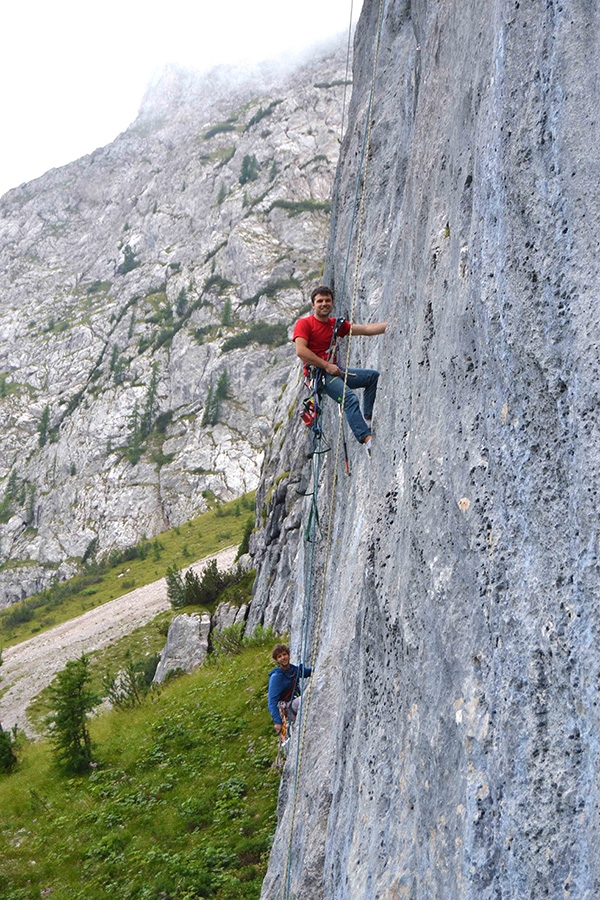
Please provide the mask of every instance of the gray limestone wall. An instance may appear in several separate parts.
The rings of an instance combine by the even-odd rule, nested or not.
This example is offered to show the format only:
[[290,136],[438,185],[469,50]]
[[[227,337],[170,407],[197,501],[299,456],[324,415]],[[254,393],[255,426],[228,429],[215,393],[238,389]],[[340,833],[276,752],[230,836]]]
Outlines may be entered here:
[[[316,667],[303,715],[302,756],[296,778],[297,735],[282,780],[279,823],[262,900],[285,896],[285,872],[290,871],[290,897],[332,900],[559,898],[586,900],[600,896],[598,686],[600,675],[598,593],[598,355],[599,58],[600,14],[595,4],[565,0],[432,2],[387,0],[375,92],[362,251],[356,288],[356,321],[390,320],[386,336],[354,341],[352,362],[381,369],[373,459],[369,461],[351,444],[352,477],[339,474],[331,533],[330,560],[321,592],[324,541],[317,550],[315,604],[309,613],[315,642],[307,660]],[[329,266],[334,287],[341,292],[380,4],[366,0],[356,37],[355,86],[336,188]],[[287,602],[278,611],[298,653],[308,552],[295,530],[297,556],[278,583],[277,568],[259,570],[258,583]],[[335,458],[326,463],[321,495],[327,503]],[[354,290],[353,272],[337,307],[349,310]],[[254,602],[267,622],[270,609],[259,589]]]

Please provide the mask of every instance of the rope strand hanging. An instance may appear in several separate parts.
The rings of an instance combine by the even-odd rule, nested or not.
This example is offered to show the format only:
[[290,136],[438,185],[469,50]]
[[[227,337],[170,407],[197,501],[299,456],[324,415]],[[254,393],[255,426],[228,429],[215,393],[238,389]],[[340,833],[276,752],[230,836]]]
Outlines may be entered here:
[[[358,229],[350,321],[353,321],[358,292],[358,274],[361,254],[368,167],[372,127],[372,111],[383,22],[384,0],[379,0],[378,21],[371,84],[367,106],[362,148],[357,172],[355,197],[343,277],[341,296],[344,294],[356,219],[358,214]],[[297,721],[299,740],[295,762],[289,832],[283,885],[282,900],[290,900],[293,838],[299,785],[313,679],[309,679],[306,691],[302,696]],[[340,415],[330,498],[322,578],[315,622],[311,661],[316,660],[323,611],[326,582],[333,531],[333,520],[343,424],[343,419]],[[311,541],[303,618],[303,627],[301,663],[303,673],[308,645],[310,611],[310,601],[312,594],[312,576],[314,560],[315,542]],[[352,335],[351,331],[348,340],[341,407],[343,411],[346,394]],[[318,482],[313,481],[314,503],[318,501]],[[304,685],[304,677],[301,677],[301,689]]]

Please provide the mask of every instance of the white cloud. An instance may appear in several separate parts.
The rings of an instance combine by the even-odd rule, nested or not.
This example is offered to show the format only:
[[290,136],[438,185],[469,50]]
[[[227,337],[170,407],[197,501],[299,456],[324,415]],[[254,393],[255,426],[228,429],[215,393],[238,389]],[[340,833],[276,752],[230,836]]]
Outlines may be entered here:
[[[148,80],[165,64],[174,63],[205,70],[219,63],[250,63],[291,53],[348,28],[351,0],[302,0],[268,0],[216,2],[212,0],[171,0],[167,3],[152,0],[130,0],[126,3],[108,0],[93,5],[71,0],[23,0],[3,13],[3,49],[0,59],[0,114],[4,139],[0,147],[0,193],[110,142],[134,120]],[[355,22],[362,0],[354,0]]]

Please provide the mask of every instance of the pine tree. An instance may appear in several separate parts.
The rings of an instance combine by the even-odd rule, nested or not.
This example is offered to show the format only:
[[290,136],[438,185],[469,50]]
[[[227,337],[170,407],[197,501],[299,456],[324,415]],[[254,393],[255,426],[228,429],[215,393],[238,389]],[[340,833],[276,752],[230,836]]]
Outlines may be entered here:
[[92,745],[87,722],[88,714],[100,700],[89,688],[91,677],[89,669],[89,659],[84,653],[80,659],[67,662],[65,669],[58,675],[51,689],[51,698],[54,709],[48,720],[53,726],[50,735],[57,760],[70,771],[81,772],[87,769],[92,758]]
[[158,383],[157,366],[156,362],[153,366],[152,374],[140,422],[141,437],[143,441],[150,433],[154,423],[156,408],[156,399]]
[[202,426],[212,425],[216,424],[218,417],[218,405],[212,385],[209,388],[205,404],[202,420]]
[[207,394],[202,421],[203,426],[210,425],[214,426],[218,423],[220,415],[220,408],[222,400],[230,398],[230,385],[228,372],[225,368],[218,379],[216,389],[211,385]]
[[130,427],[126,455],[129,462],[134,466],[138,463],[143,451],[143,438],[137,402],[136,400],[130,419]]
[[218,379],[216,393],[215,395],[218,401],[224,400],[230,398],[230,385],[228,372],[225,368]]
[[42,413],[38,426],[39,442],[39,446],[42,447],[46,444],[48,433],[48,428],[50,416],[50,406],[46,405]]
[[180,608],[186,605],[186,600],[185,589],[181,573],[175,564],[172,566],[168,567],[166,573],[167,597],[173,608]]
[[182,287],[178,295],[176,302],[176,312],[177,316],[181,317],[185,311],[187,304],[187,295],[185,287]]
[[221,317],[221,325],[225,327],[229,327],[232,322],[231,309],[231,299],[227,298],[224,305],[223,311]]
[[0,724],[0,773],[9,773],[17,763],[17,758],[13,750],[14,742],[11,732],[4,731]]
[[250,181],[256,180],[258,176],[258,163],[255,155],[246,155],[243,159],[239,180],[239,183],[242,185]]
[[116,271],[120,274],[125,274],[132,270],[140,265],[140,262],[135,257],[135,252],[128,243],[123,248],[123,261]]

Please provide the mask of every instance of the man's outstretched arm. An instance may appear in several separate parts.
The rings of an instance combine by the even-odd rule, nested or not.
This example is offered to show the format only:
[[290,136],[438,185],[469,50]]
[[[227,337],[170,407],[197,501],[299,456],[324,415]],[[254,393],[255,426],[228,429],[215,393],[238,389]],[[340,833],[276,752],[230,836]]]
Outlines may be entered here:
[[351,328],[351,332],[353,336],[372,336],[382,334],[385,332],[388,324],[387,322],[381,322],[364,325],[352,323]]

